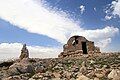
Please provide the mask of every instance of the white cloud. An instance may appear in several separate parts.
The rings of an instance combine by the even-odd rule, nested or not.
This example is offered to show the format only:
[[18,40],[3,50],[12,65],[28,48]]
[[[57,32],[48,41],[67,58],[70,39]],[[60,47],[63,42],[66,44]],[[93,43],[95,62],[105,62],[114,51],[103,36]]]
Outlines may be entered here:
[[[9,22],[14,25],[15,25],[20,28],[27,30],[28,32],[40,34],[45,35],[49,37],[58,41],[59,42],[63,43],[63,44],[67,42],[68,38],[74,34],[80,35],[84,36],[89,39],[95,41],[95,43],[102,43],[99,41],[102,41],[110,39],[117,33],[119,32],[118,28],[110,27],[106,27],[102,29],[90,30],[86,30],[82,28],[76,23],[71,19],[66,17],[69,16],[69,15],[62,11],[58,11],[50,9],[51,8],[46,8],[47,6],[44,7],[45,4],[42,3],[41,0],[40,1],[39,3],[33,0],[0,0],[0,18]],[[85,10],[85,6],[81,5],[80,7],[82,12]],[[104,43],[103,41],[103,45],[104,47]],[[102,45],[97,45],[100,46]],[[37,49],[36,46],[35,48]]]
[[119,15],[120,18],[120,0],[115,1],[117,2],[113,1],[112,4],[112,5],[114,9],[112,13],[115,15],[117,15],[115,14]]
[[111,16],[110,16],[106,15],[105,18],[107,20],[109,20],[113,17]]
[[83,5],[82,5],[81,4],[80,9],[82,15],[85,10],[85,6]]
[[102,48],[104,49],[110,42],[111,44],[111,38],[107,38],[107,39],[102,40],[96,43],[98,45]]
[[90,30],[84,30],[80,32],[76,32],[71,35],[73,35],[77,34],[83,36],[84,36],[89,40],[95,41],[95,45],[100,47],[103,48],[107,46],[111,41],[111,39],[114,35],[115,37],[115,34],[119,32],[119,29],[117,28],[112,27],[108,26],[102,29]]
[[[61,49],[57,48],[49,47],[35,46],[27,46],[28,49],[30,54],[30,57],[35,58],[51,58],[59,56],[58,55],[61,51]],[[13,58],[14,59],[19,57],[22,47],[22,44],[20,43],[1,43],[0,46],[0,61],[3,60],[7,60]]]
[[95,6],[93,9],[95,11],[97,11]]
[[109,20],[110,19],[113,17],[116,17],[117,14],[120,18],[120,0],[115,0],[117,1],[112,1],[112,3],[108,5],[107,10],[106,8],[105,12],[107,15],[106,14],[105,19]]
[[67,17],[65,13],[61,11],[62,12],[57,12],[54,10],[48,9],[44,8],[42,3],[41,2],[37,3],[36,1],[32,0],[0,0],[0,18],[4,19],[4,20],[8,21],[12,24],[17,26],[18,27],[26,30],[30,32],[40,34],[45,35],[54,39],[62,43],[63,43],[67,40],[66,36],[71,32],[73,31],[80,30],[80,29],[77,24],[75,24],[73,20],[66,18]]

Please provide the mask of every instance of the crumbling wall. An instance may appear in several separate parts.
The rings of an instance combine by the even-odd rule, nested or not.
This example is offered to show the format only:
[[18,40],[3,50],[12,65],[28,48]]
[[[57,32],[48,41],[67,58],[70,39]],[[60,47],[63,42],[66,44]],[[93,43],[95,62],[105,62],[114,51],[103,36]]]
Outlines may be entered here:
[[100,51],[99,47],[95,47],[94,44],[94,42],[90,41],[88,41],[85,37],[81,36],[73,36],[68,40],[67,45],[66,43],[63,47],[63,53],[62,51],[58,57],[76,57],[80,56],[84,54],[89,54],[100,53]]

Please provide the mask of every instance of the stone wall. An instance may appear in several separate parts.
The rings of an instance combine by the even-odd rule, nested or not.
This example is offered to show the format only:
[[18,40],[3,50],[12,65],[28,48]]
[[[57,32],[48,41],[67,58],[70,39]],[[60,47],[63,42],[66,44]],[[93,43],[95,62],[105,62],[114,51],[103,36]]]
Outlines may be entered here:
[[100,53],[100,51],[99,47],[94,46],[94,42],[90,41],[88,41],[85,37],[81,36],[73,36],[68,40],[67,45],[66,43],[63,47],[63,53],[62,51],[58,57],[63,57],[61,58],[66,57],[76,57],[80,56],[84,54],[89,54]]

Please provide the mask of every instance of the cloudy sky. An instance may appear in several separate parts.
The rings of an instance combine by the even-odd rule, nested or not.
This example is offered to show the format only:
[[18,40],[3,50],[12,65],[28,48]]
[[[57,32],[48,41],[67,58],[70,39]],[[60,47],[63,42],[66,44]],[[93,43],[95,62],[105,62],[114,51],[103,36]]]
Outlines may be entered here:
[[16,58],[20,55],[20,51],[22,47],[22,44],[26,43],[30,53],[30,57],[37,57],[42,58],[57,57],[58,54],[62,51],[62,47],[67,41],[71,36],[76,35],[84,36],[89,40],[95,41],[95,45],[100,47],[102,52],[120,51],[120,43],[119,45],[120,37],[120,0],[0,0],[0,60],[8,59],[12,58]]

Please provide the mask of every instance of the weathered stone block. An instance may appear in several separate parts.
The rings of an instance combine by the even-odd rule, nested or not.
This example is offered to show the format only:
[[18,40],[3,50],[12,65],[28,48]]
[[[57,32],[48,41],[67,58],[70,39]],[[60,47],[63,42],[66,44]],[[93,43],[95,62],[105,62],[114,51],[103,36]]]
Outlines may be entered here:
[[62,58],[72,56],[73,57],[77,57],[84,54],[89,54],[100,53],[100,48],[95,46],[94,47],[94,42],[90,41],[88,41],[85,37],[81,36],[73,36],[68,40],[67,45],[66,43],[63,47],[63,53],[62,51],[58,57]]

